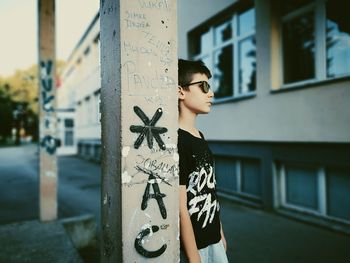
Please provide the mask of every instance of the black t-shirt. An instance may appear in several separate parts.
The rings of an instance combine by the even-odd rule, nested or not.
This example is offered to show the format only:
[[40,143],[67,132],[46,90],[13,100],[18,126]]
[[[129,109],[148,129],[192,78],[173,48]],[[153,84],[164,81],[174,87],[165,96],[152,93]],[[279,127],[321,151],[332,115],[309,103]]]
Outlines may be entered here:
[[195,137],[190,133],[179,128],[178,133],[179,170],[180,185],[186,185],[187,193],[187,206],[190,216],[198,250],[204,248],[212,244],[219,242],[221,238],[220,231],[219,206],[216,193],[216,183],[213,165],[213,156],[201,132],[202,138]]

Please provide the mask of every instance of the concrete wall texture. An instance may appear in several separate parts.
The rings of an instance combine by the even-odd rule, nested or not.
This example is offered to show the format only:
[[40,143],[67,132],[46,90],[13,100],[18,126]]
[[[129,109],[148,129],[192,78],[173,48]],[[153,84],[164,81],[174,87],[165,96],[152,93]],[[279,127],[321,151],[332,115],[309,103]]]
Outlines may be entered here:
[[177,80],[176,1],[161,0],[155,1],[111,1],[101,2],[101,70],[102,86],[101,90],[102,112],[102,171],[103,181],[102,190],[103,258],[108,261],[121,259],[125,262],[141,262],[147,260],[154,262],[179,262],[178,185],[177,122],[178,115],[177,102]]
[[53,220],[57,218],[57,165],[56,150],[57,128],[56,112],[55,111],[57,103],[56,98],[56,88],[54,79],[55,73],[55,2],[53,1],[39,1],[38,7],[39,19],[39,54],[40,104],[39,114],[40,122],[40,165],[40,219],[44,221]]
[[146,258],[154,258],[153,262],[177,262],[177,257],[179,250],[178,233],[178,182],[177,163],[178,157],[176,149],[177,141],[177,99],[177,78],[176,1],[153,1],[153,5],[146,1],[121,1],[120,11],[121,15],[121,84],[122,90],[121,95],[122,155],[122,184],[123,216],[123,233],[125,262],[138,262]]

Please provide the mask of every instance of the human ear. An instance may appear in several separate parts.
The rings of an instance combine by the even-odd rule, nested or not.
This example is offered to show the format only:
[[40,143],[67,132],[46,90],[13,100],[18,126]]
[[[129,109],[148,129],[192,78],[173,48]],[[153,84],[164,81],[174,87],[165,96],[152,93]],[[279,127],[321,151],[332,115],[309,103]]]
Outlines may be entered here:
[[185,94],[184,89],[180,86],[178,86],[178,98],[181,100],[183,100],[185,96]]

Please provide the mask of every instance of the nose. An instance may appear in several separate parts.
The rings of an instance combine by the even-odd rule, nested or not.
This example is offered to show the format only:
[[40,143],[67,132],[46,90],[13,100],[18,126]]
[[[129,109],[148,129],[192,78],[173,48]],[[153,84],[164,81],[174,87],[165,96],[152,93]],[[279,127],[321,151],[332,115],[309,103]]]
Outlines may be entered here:
[[208,97],[210,98],[214,97],[214,93],[211,88],[208,93]]

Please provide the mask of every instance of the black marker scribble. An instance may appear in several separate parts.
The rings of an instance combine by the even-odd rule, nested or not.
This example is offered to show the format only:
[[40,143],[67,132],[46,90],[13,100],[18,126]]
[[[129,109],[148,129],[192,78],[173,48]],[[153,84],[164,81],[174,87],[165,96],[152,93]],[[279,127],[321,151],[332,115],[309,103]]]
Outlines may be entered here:
[[134,144],[134,148],[138,149],[142,143],[146,135],[147,139],[148,146],[151,150],[153,147],[153,138],[156,140],[159,146],[163,151],[167,148],[159,135],[160,134],[167,132],[167,128],[163,127],[156,127],[154,126],[158,120],[159,120],[162,115],[163,111],[159,107],[150,121],[149,119],[145,114],[138,106],[134,106],[134,111],[140,118],[143,122],[145,126],[135,125],[131,125],[130,127],[130,131],[136,133],[140,133],[139,137],[137,139]]
[[150,235],[151,231],[154,233],[159,231],[159,227],[155,225],[153,225],[142,230],[138,235],[135,240],[134,245],[137,252],[143,256],[149,258],[154,258],[159,256],[164,253],[167,247],[168,246],[165,244],[161,245],[163,246],[157,250],[153,251],[149,251],[144,248],[142,242],[143,244],[143,240],[146,236]]
[[141,166],[136,166],[136,168],[137,170],[142,172],[146,174],[154,176],[162,180],[162,182],[163,182],[168,185],[171,186],[173,186],[170,183],[165,180],[165,178],[150,170],[145,168],[139,167]]

